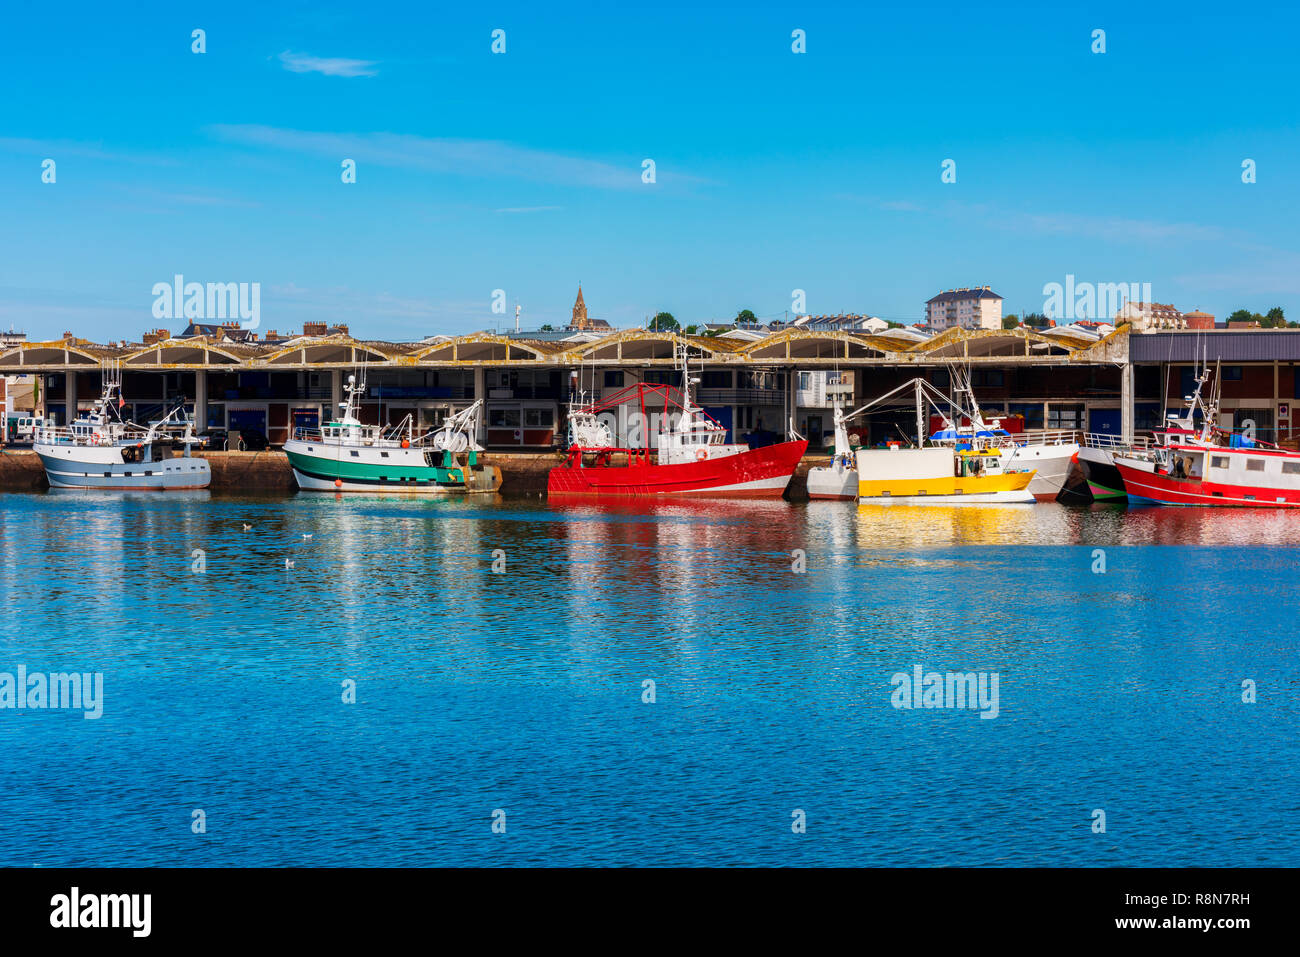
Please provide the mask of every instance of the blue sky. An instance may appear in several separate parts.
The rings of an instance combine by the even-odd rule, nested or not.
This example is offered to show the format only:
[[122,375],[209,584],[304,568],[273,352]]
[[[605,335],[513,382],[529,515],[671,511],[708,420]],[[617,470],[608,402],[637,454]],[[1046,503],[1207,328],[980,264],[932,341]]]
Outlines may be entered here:
[[[990,283],[1012,312],[1042,308],[1045,282],[1150,282],[1155,300],[1216,313],[1281,306],[1300,319],[1300,143],[1292,49],[1300,15],[1282,6],[1080,4],[904,5],[811,4],[471,5],[232,3],[9,6],[0,40],[0,320],[38,337],[134,338],[153,326],[151,286],[181,272],[189,281],[261,283],[263,328],[298,329],[306,318],[348,322],[357,336],[404,339],[493,328],[492,290],[523,306],[524,328],[566,321],[579,280],[593,316],[629,326],[664,308],[685,322],[730,318],[741,308],[780,318],[800,288],[812,313],[851,311],[914,322],[931,294],[950,287]],[[357,183],[340,182],[342,159],[357,161]],[[207,53],[191,53],[192,29],[206,30]],[[942,160],[956,160],[957,183],[940,182]],[[806,30],[807,54],[791,53],[793,29]],[[57,182],[41,183],[42,159],[56,160]],[[1258,182],[1241,183],[1244,158],[1256,160]],[[1091,53],[1093,29],[1106,30],[1106,53]],[[641,183],[644,158],[655,160],[657,183]],[[495,28],[506,30],[506,53],[490,52]]]

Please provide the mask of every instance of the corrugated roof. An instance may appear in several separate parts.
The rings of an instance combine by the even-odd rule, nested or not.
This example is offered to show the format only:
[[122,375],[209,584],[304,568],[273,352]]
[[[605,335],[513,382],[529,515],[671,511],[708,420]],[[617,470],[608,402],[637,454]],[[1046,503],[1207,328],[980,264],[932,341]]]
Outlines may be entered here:
[[1220,359],[1227,361],[1300,361],[1300,330],[1238,330],[1133,334],[1130,339],[1130,358],[1136,363],[1214,361]]

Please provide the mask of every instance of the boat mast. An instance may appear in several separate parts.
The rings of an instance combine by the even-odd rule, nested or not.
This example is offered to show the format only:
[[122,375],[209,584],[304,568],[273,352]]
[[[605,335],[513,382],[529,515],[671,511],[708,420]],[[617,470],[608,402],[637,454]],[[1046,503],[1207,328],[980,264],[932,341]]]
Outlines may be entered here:
[[917,449],[922,448],[924,444],[923,417],[922,381],[919,375],[916,380],[915,389],[916,411],[917,443]]

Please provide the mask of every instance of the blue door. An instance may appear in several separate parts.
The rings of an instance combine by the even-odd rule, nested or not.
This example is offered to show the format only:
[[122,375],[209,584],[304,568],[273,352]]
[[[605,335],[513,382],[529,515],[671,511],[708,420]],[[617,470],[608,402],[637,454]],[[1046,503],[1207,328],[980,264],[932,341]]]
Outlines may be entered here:
[[733,441],[732,436],[732,410],[730,406],[724,407],[702,407],[704,412],[711,417],[716,420],[727,430],[726,441],[729,443]]
[[1089,432],[1097,434],[1120,435],[1122,428],[1122,409],[1092,409],[1089,413]]
[[254,432],[266,436],[266,412],[261,410],[231,410],[228,414],[229,429],[233,431]]

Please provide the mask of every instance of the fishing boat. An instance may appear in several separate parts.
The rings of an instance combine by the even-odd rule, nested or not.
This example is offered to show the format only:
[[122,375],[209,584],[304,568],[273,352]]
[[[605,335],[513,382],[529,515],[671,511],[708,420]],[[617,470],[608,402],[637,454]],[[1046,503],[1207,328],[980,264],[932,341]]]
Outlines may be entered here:
[[1027,490],[1039,501],[1054,501],[1062,491],[1077,461],[1080,448],[1075,432],[1068,430],[1035,430],[1012,433],[1003,428],[1000,417],[986,422],[977,400],[969,373],[954,368],[953,378],[960,409],[954,421],[948,421],[930,438],[933,443],[951,445],[959,449],[996,449],[1001,457],[1003,470],[1009,472],[1032,468],[1035,474]]
[[1115,454],[1133,450],[1132,443],[1123,443],[1119,436],[1103,434],[1086,434],[1080,447],[1078,461],[1090,494],[1095,502],[1123,501],[1127,495],[1122,477],[1114,461]]
[[350,374],[345,386],[346,400],[340,403],[341,416],[317,429],[298,429],[284,447],[299,488],[308,491],[349,492],[386,492],[425,495],[497,492],[502,480],[499,468],[482,463],[482,448],[475,437],[482,400],[446,418],[440,429],[419,437],[415,434],[413,417],[409,414],[394,428],[363,424],[359,419],[360,401],[366,386]]
[[[1019,442],[996,424],[986,425],[970,391],[968,408],[964,409],[924,379],[917,376],[854,411],[845,413],[837,400],[834,410],[835,439],[831,464],[809,469],[808,490],[810,499],[890,498],[909,486],[928,501],[950,496],[966,502],[972,494],[986,501],[1019,502],[1054,499],[1061,489],[1078,448],[1061,435],[1052,442]],[[850,446],[847,423],[910,388],[914,390],[917,413],[917,446],[901,459],[887,457],[889,453],[902,450],[901,443],[890,443],[881,459],[879,450],[858,450],[856,456]],[[928,449],[923,430],[923,415],[927,406],[939,414],[944,426],[928,436]],[[872,468],[864,474],[859,464],[865,451]],[[1039,481],[1040,467],[1047,470],[1049,478]],[[964,425],[954,427],[950,412]],[[928,479],[924,487],[915,485],[920,478]],[[919,456],[910,454],[922,451],[935,453]]]
[[1202,397],[1204,387],[1211,376],[1207,365],[1197,374],[1195,391],[1184,397],[1184,409],[1180,412],[1169,412],[1166,416],[1166,426],[1152,431],[1150,435],[1135,436],[1128,442],[1113,434],[1085,434],[1080,448],[1078,462],[1094,501],[1124,501],[1128,495],[1123,477],[1116,463],[1116,456],[1144,460],[1152,456],[1156,450],[1172,445],[1195,445],[1203,443],[1202,430],[1195,424],[1198,416],[1204,421],[1212,421],[1212,414]]
[[[1149,504],[1289,508],[1300,507],[1300,453],[1257,439],[1251,434],[1216,427],[1219,399],[1217,392],[1208,400],[1202,399],[1202,387],[1209,368],[1198,379],[1197,391],[1187,399],[1190,407],[1175,429],[1163,430],[1156,445],[1145,451],[1117,452],[1113,458],[1130,502]],[[1193,424],[1193,408],[1202,410],[1202,423],[1198,432],[1186,427]]]
[[[210,485],[211,473],[208,461],[192,455],[192,447],[202,443],[193,433],[193,422],[183,419],[183,405],[147,428],[119,418],[124,403],[120,391],[120,376],[114,371],[105,370],[101,395],[90,410],[65,427],[41,427],[35,430],[33,449],[42,461],[49,484],[55,488],[82,489],[151,490],[204,489]],[[182,435],[175,435],[176,428],[183,428]]]
[[[641,383],[622,389],[601,403],[573,402],[568,419],[567,448],[559,465],[549,470],[548,495],[645,496],[685,496],[774,498],[782,496],[807,448],[807,440],[798,438],[758,448],[727,442],[727,430],[693,402],[692,387],[700,380],[691,378],[683,354],[681,390],[666,385]],[[634,404],[639,408],[642,443],[616,444],[610,420],[616,421],[617,409]],[[652,417],[647,415],[647,402],[662,429],[656,435],[653,448],[649,443]]]
[[1300,452],[1283,449],[1233,432],[1231,438],[1238,445],[1225,447],[1171,443],[1140,457],[1116,455],[1115,464],[1122,478],[1130,502],[1170,505],[1185,505],[1300,508]]
[[856,500],[858,493],[858,480],[855,455],[850,443],[847,427],[848,419],[837,396],[833,407],[834,441],[830,465],[810,467],[807,478],[807,490],[810,500]]
[[1027,489],[1035,474],[1033,469],[1004,470],[1002,458],[997,449],[961,450],[946,445],[903,449],[899,443],[893,443],[886,449],[859,449],[856,456],[859,502],[899,502],[911,504],[1035,503],[1036,497]]

